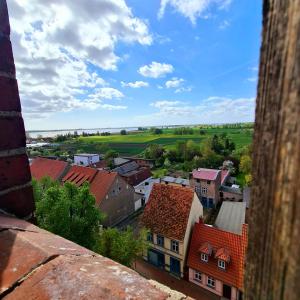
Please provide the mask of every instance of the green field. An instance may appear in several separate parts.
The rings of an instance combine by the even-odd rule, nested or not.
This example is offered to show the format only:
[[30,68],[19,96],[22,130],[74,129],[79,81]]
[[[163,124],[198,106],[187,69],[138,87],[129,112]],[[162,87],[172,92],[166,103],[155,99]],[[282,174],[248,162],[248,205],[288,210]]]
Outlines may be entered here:
[[122,155],[134,156],[139,154],[145,150],[149,144],[159,144],[164,146],[169,149],[175,147],[177,141],[183,141],[192,140],[197,143],[201,143],[209,137],[215,134],[220,134],[225,132],[235,143],[237,148],[250,144],[252,140],[252,129],[236,128],[215,128],[207,128],[204,135],[200,135],[196,129],[194,135],[175,135],[173,129],[164,129],[164,134],[156,135],[148,131],[136,133],[130,133],[126,135],[119,135],[119,134],[108,136],[96,136],[80,137],[63,145],[66,150],[74,148],[89,152],[97,152],[97,146],[105,144],[110,148],[115,150]]

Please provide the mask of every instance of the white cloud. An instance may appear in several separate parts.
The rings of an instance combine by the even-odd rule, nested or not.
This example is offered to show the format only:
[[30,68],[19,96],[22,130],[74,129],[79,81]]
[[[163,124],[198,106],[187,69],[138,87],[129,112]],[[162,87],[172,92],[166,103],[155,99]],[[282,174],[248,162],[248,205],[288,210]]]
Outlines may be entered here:
[[196,21],[198,17],[206,18],[207,15],[205,14],[211,6],[215,6],[219,9],[223,9],[227,8],[230,4],[232,0],[161,0],[160,4],[160,8],[158,14],[159,19],[163,17],[166,9],[168,5],[174,9],[174,10],[190,20],[192,24],[196,24]]
[[151,64],[140,67],[138,71],[142,76],[146,77],[155,78],[164,77],[166,74],[173,73],[174,69],[174,67],[170,64],[154,62],[154,60]]
[[[102,102],[106,99],[119,98],[123,96],[116,90],[107,87],[105,80],[98,75],[97,68],[108,70],[116,70],[118,61],[122,60],[116,52],[116,45],[120,42],[148,45],[152,44],[152,37],[149,31],[147,22],[134,16],[133,13],[124,0],[89,0],[87,5],[85,1],[66,0],[62,1],[58,0],[45,1],[33,0],[10,0],[8,3],[12,33],[11,36],[23,108],[26,116],[33,117],[60,111],[69,111],[75,108],[95,108],[112,109],[113,103],[107,106]],[[91,102],[97,98],[96,102]]]
[[174,77],[170,80],[166,81],[165,86],[168,88],[178,88],[185,80],[181,78]]
[[252,82],[257,82],[257,77],[251,77],[247,78],[247,81]]
[[137,89],[135,88],[148,87],[149,85],[149,83],[144,81],[140,81],[130,82],[127,83],[122,81],[121,82],[122,87],[129,87],[133,88]]
[[176,93],[191,92],[192,91],[192,87],[188,86],[190,87],[181,87],[175,90],[175,94]]
[[180,101],[173,101],[163,100],[161,101],[157,101],[150,104],[152,106],[156,108],[158,108],[162,109],[166,107],[173,107],[184,103]]
[[229,27],[230,25],[230,21],[226,20],[223,20],[219,25],[219,29],[223,30]]

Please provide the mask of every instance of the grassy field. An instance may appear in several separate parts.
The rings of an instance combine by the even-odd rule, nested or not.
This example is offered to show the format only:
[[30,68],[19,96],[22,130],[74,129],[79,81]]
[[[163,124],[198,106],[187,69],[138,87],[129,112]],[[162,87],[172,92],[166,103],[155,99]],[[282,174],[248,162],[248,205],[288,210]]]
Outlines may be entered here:
[[65,149],[70,149],[74,148],[89,152],[100,152],[96,150],[99,145],[104,144],[120,153],[120,155],[125,155],[132,156],[137,155],[144,151],[149,144],[159,144],[164,146],[169,149],[175,147],[177,141],[183,141],[192,140],[197,143],[201,143],[209,137],[215,134],[220,134],[225,132],[235,143],[237,148],[250,144],[252,140],[252,129],[230,128],[209,128],[204,130],[205,134],[200,136],[199,130],[195,130],[195,134],[191,135],[175,135],[173,129],[165,129],[163,134],[159,135],[156,135],[148,131],[136,133],[132,133],[125,135],[98,136],[80,137],[76,140],[64,145]]

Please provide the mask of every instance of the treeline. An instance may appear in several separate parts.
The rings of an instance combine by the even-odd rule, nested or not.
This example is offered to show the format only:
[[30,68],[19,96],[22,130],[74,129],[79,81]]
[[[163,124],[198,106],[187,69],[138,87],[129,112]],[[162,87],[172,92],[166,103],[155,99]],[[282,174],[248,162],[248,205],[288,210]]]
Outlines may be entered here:
[[217,168],[222,165],[223,161],[231,157],[236,147],[233,141],[225,133],[218,135],[216,134],[206,139],[203,144],[197,143],[191,140],[185,141],[177,141],[174,149],[165,149],[162,145],[152,144],[144,150],[144,157],[146,158],[155,160],[156,167],[163,167],[171,170],[174,169],[189,171],[195,168],[201,167],[212,168]]

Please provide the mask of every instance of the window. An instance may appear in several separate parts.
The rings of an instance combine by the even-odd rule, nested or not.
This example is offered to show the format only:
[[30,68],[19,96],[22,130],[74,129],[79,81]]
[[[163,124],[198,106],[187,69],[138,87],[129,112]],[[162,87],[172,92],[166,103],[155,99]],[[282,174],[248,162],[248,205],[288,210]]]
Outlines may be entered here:
[[208,255],[203,253],[201,253],[201,260],[205,262],[208,262]]
[[147,241],[152,242],[153,242],[153,234],[150,232],[148,232],[147,237]]
[[172,240],[171,243],[171,250],[178,253],[179,251],[179,245],[178,241],[176,241]]
[[208,276],[207,281],[207,285],[212,288],[216,287],[215,286],[215,279],[212,277]]
[[145,186],[149,185],[149,182],[145,182]]
[[157,245],[158,245],[162,247],[164,247],[164,237],[160,235],[157,235]]
[[225,269],[226,267],[225,261],[221,260],[218,260],[218,267],[222,269]]
[[196,179],[196,182],[199,183],[200,183],[200,179]]
[[202,280],[202,276],[200,275],[203,275],[199,272],[195,271],[194,276],[194,280],[201,282]]
[[202,187],[201,190],[202,195],[203,194],[207,194],[208,189],[206,188],[208,187]]
[[117,188],[120,190],[118,191],[121,191],[121,187]]
[[207,180],[207,184],[210,185],[211,181],[209,180]]

